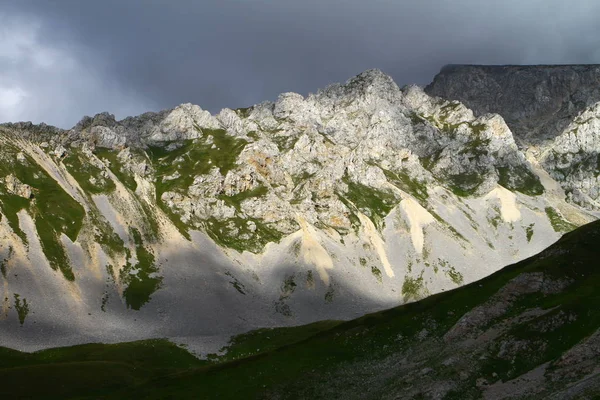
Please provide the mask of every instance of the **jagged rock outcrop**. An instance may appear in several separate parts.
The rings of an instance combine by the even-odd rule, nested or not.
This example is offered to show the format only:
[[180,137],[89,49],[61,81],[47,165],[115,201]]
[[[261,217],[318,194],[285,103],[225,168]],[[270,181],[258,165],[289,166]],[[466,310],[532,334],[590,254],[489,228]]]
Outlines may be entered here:
[[599,209],[598,165],[597,160],[600,147],[598,139],[600,128],[597,122],[600,98],[600,65],[500,66],[451,65],[444,67],[425,90],[429,94],[452,100],[460,101],[480,115],[490,112],[499,113],[506,121],[521,147],[528,148],[529,152],[554,179],[560,183],[568,201],[593,210]]
[[4,184],[7,192],[24,198],[29,199],[33,196],[33,193],[30,185],[24,184],[17,178],[14,175],[10,174],[4,177]]
[[600,65],[545,65],[523,66],[512,65],[500,66],[465,65],[449,65],[444,67],[425,90],[430,95],[459,101],[479,115],[487,113],[498,113],[504,118],[521,145],[539,144],[551,140],[562,133],[575,117],[587,108],[600,101]]
[[600,209],[600,102],[590,107],[577,116],[566,128],[563,133],[554,140],[543,152],[541,156],[542,164],[547,171],[562,185],[571,201],[591,209]]

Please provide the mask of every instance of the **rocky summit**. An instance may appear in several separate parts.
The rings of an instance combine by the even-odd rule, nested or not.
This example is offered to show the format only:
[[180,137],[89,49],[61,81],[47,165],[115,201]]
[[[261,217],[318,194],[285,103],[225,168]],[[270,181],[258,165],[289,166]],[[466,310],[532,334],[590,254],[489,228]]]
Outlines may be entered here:
[[[217,351],[234,335],[257,328],[298,325],[326,319],[349,319],[465,285],[545,249],[564,233],[598,218],[599,187],[598,71],[597,67],[507,67],[491,90],[497,67],[446,67],[426,90],[416,86],[401,87],[379,70],[369,70],[341,84],[334,84],[306,97],[293,93],[281,94],[277,100],[213,115],[191,103],[118,121],[108,112],[84,118],[70,130],[26,123],[0,125],[0,302],[0,336],[3,346],[25,350],[92,342],[118,342],[149,338],[167,338],[203,355]],[[509,102],[511,87],[518,87],[524,95]],[[523,74],[534,75],[529,86],[519,84]],[[510,107],[527,103],[519,113]]]
[[425,89],[430,95],[459,100],[477,114],[496,113],[502,115],[518,140],[524,145],[536,144],[548,141],[563,133],[569,124],[580,114],[600,101],[600,65],[510,65],[496,66],[474,65],[446,65]]

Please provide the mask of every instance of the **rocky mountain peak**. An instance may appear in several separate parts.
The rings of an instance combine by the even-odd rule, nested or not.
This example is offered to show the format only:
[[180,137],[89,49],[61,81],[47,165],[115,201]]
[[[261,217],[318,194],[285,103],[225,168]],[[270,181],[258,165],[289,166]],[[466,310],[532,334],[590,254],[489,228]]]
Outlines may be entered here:
[[344,85],[349,89],[356,89],[368,93],[385,93],[398,91],[398,87],[392,77],[377,69],[369,69],[348,80]]
[[74,130],[79,131],[83,131],[84,129],[88,129],[95,126],[100,126],[111,127],[116,126],[117,122],[115,118],[115,115],[108,112],[101,112],[92,117],[88,116],[84,116],[73,128]]
[[486,113],[497,113],[503,116],[509,126],[523,146],[534,144],[546,143],[559,135],[578,114],[600,100],[600,65],[528,65],[524,66],[514,65],[446,65],[425,89],[428,94],[451,100],[458,100],[479,115]]

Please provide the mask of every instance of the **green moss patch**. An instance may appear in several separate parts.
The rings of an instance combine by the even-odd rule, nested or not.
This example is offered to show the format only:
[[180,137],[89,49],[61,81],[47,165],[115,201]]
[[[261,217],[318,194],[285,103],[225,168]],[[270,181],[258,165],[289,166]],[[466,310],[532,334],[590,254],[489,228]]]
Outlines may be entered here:
[[78,183],[80,187],[84,190],[84,194],[94,194],[109,193],[113,191],[116,187],[113,181],[107,177],[103,177],[103,170],[92,164],[88,158],[83,153],[77,149],[73,149],[62,161],[65,167]]
[[404,297],[404,301],[407,302],[411,300],[418,300],[423,294],[423,290],[425,286],[424,281],[422,276],[415,278],[406,275],[404,282],[402,286],[402,293]]
[[551,207],[546,207],[545,210],[546,214],[550,221],[553,228],[556,232],[569,232],[577,228],[577,226],[566,220],[562,216],[557,210]]
[[[60,239],[61,234],[65,234],[73,243],[77,239],[85,213],[83,207],[67,193],[62,188],[53,178],[30,157],[26,156],[24,162],[13,159],[9,162],[0,164],[0,176],[4,177],[12,173],[23,183],[32,187],[33,199],[25,199],[3,192],[0,198],[4,212],[13,230],[23,238],[24,234],[18,227],[18,218],[15,214],[22,209],[26,209],[34,220],[37,232],[40,239],[42,249],[53,269],[59,269],[68,280],[75,279],[65,250]],[[3,150],[10,155],[16,155],[17,150],[8,146]]]
[[9,225],[13,232],[20,237],[24,244],[29,243],[25,233],[20,229],[18,216],[18,212],[24,209],[28,210],[30,204],[30,200],[16,195],[1,191],[3,189],[0,189],[0,209],[2,209],[4,215],[7,219]]
[[384,219],[389,213],[400,201],[392,192],[379,190],[350,180],[348,176],[344,176],[343,181],[348,185],[348,192],[342,195],[355,206],[354,207],[371,219],[375,226],[380,230],[384,228]]
[[512,191],[517,191],[529,196],[538,196],[544,194],[544,188],[537,176],[524,165],[517,165],[519,166],[501,167],[497,168],[499,176],[499,184]]
[[144,247],[141,235],[135,228],[131,228],[131,232],[136,246],[136,252],[137,264],[133,265],[128,261],[126,265],[122,268],[119,274],[120,280],[126,287],[122,294],[126,301],[127,307],[136,310],[140,310],[143,305],[150,301],[151,295],[159,289],[162,283],[162,278],[159,274],[159,269],[155,264],[155,258],[153,254]]
[[413,196],[423,204],[425,204],[429,196],[426,182],[418,179],[411,178],[407,170],[404,170],[397,172],[382,169],[388,181],[397,187]]
[[[246,250],[255,253],[260,253],[266,244],[270,242],[278,243],[284,235],[282,233],[257,219],[249,218],[235,217],[221,220],[213,218],[203,221],[204,230],[218,245],[236,250],[242,252]],[[253,223],[256,229],[253,231],[250,224]]]
[[100,159],[108,161],[108,167],[111,171],[123,185],[129,189],[134,192],[137,188],[137,183],[131,172],[128,171],[118,157],[119,151],[103,148],[96,148],[94,151],[95,155]]
[[535,224],[533,223],[532,223],[525,228],[526,232],[526,236],[528,244],[530,242],[534,234],[534,228]]
[[21,299],[19,294],[14,293],[14,305],[16,312],[17,312],[20,324],[23,325],[27,316],[29,312],[29,305],[26,299],[25,298]]
[[371,266],[371,270],[372,274],[377,280],[380,283],[382,283],[382,275],[381,271],[378,267],[374,266]]
[[456,195],[460,197],[467,197],[473,195],[484,181],[484,177],[480,174],[476,172],[468,173],[447,176],[448,186],[452,191]]

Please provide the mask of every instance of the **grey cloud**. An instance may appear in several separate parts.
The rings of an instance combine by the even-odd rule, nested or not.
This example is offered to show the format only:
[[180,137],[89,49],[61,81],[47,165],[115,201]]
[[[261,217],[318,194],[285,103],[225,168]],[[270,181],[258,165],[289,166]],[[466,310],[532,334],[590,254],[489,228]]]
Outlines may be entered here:
[[[35,105],[27,100],[20,115],[25,119],[41,118],[65,126],[73,125],[84,113],[92,114],[106,109],[121,118],[128,114],[171,107],[184,102],[193,102],[214,113],[223,107],[240,107],[275,98],[280,92],[293,91],[305,94],[333,82],[342,81],[368,68],[379,68],[390,74],[400,84],[429,82],[442,65],[449,63],[516,64],[521,63],[600,63],[600,3],[593,1],[564,2],[552,0],[485,2],[470,0],[443,1],[339,0],[320,1],[250,0],[161,1],[157,0],[106,0],[101,2],[30,0],[8,0],[7,14],[36,18],[40,24],[40,46],[64,49],[80,66],[70,72],[72,80],[57,87],[41,84]],[[54,89],[78,106],[62,109],[51,106]],[[44,80],[44,74],[21,70],[18,81]],[[82,90],[76,83],[80,79],[91,82],[89,90]],[[7,67],[0,56],[0,69]],[[53,71],[43,71],[51,77]]]

